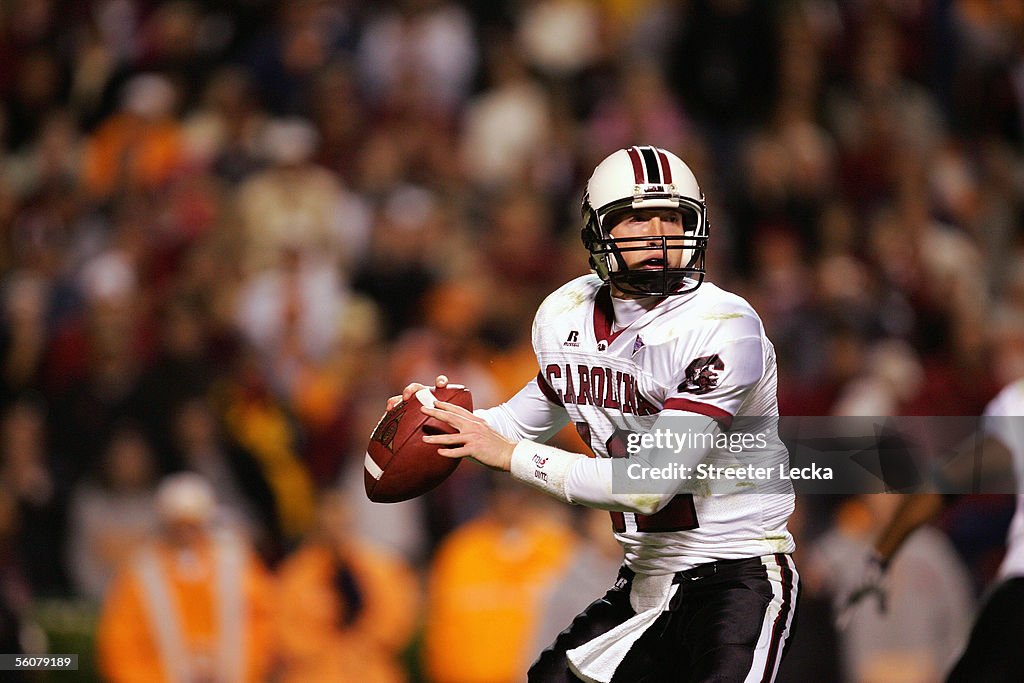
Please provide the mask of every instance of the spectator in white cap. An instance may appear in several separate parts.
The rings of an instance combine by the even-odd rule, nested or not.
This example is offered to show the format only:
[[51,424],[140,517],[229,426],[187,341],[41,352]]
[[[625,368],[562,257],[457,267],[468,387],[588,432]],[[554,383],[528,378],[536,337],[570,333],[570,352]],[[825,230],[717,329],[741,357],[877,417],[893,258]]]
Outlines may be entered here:
[[195,540],[196,535],[209,530],[216,512],[216,502],[213,489],[206,479],[196,473],[187,472],[168,476],[160,485],[156,493],[157,510],[168,540],[185,545]]
[[157,508],[161,523],[160,535],[121,571],[105,601],[97,636],[99,664],[105,679],[116,683],[129,681],[246,683],[264,680],[273,655],[270,628],[271,582],[263,565],[238,536],[213,530],[217,503],[212,485],[198,474],[184,473],[166,477],[157,490]]
[[268,167],[244,182],[239,188],[238,199],[246,241],[247,265],[250,269],[259,270],[278,265],[282,250],[299,252],[304,261],[327,261],[333,265],[346,265],[357,260],[366,243],[369,218],[367,209],[357,197],[346,190],[334,172],[314,162],[320,140],[319,133],[308,120],[296,117],[271,120],[264,128],[259,145]]

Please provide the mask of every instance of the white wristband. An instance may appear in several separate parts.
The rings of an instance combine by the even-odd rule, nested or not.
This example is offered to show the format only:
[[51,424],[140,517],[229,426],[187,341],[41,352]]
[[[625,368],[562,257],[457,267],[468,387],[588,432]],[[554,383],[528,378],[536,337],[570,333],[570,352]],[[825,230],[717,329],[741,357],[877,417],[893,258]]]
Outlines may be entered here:
[[587,456],[566,451],[529,440],[523,440],[518,443],[513,451],[510,466],[510,472],[513,477],[563,501],[571,503],[565,491],[565,484],[569,473],[575,462]]

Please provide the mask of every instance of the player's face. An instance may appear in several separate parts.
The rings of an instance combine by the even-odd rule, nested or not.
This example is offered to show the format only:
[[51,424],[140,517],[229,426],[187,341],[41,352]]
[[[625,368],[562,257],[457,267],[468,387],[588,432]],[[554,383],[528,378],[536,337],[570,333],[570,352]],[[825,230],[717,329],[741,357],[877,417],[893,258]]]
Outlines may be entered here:
[[[630,270],[659,270],[663,268],[680,268],[683,264],[684,250],[677,248],[663,250],[661,236],[680,237],[685,234],[684,218],[679,211],[671,209],[639,209],[627,211],[612,219],[616,221],[610,231],[611,238],[637,240],[624,244],[630,248],[621,250],[623,259]],[[635,249],[646,246],[650,249]]]

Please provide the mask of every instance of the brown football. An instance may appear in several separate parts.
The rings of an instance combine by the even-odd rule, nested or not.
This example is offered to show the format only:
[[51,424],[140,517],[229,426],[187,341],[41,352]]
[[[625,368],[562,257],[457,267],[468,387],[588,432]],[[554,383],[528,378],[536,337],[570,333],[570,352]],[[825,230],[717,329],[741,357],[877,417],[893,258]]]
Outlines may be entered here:
[[437,486],[455,470],[461,459],[444,457],[438,453],[438,446],[424,443],[420,437],[429,434],[454,433],[454,429],[442,422],[422,413],[419,407],[425,402],[436,400],[449,402],[472,411],[472,394],[461,385],[448,385],[443,388],[423,389],[408,401],[401,402],[382,417],[370,437],[364,462],[364,483],[367,496],[372,501],[386,503],[403,501],[422,495]]

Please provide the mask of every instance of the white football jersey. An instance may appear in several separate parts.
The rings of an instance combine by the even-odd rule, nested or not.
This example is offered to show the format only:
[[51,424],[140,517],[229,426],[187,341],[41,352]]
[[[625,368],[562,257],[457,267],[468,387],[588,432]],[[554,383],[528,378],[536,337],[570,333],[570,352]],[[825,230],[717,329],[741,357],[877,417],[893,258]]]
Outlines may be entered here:
[[[596,275],[589,275],[571,281],[549,296],[538,310],[533,329],[533,344],[540,368],[537,379],[504,406],[514,414],[515,429],[495,427],[541,441],[562,425],[566,415],[599,458],[625,456],[625,432],[647,433],[659,417],[705,415],[727,427],[734,416],[777,416],[775,352],[757,315],[746,301],[707,282],[690,294],[665,298],[624,327],[616,328],[610,290]],[[611,512],[613,528],[625,551],[626,563],[637,572],[656,574],[675,572],[711,561],[793,552],[795,543],[785,526],[795,503],[790,481],[776,479],[743,483],[736,493],[682,493],[653,515]],[[737,463],[734,456],[712,450],[704,462]],[[788,462],[784,448],[779,449],[771,466]],[[501,422],[492,411],[480,411],[493,426]]]
[[[1000,440],[1010,452],[1012,456],[1017,492],[1024,491],[1024,379],[1007,385],[986,407],[983,415],[990,418],[1012,416],[1017,419],[995,419],[985,420],[985,431]],[[1024,576],[1024,494],[1018,493],[1016,510],[1008,532],[1006,553],[999,572],[1001,578]]]

